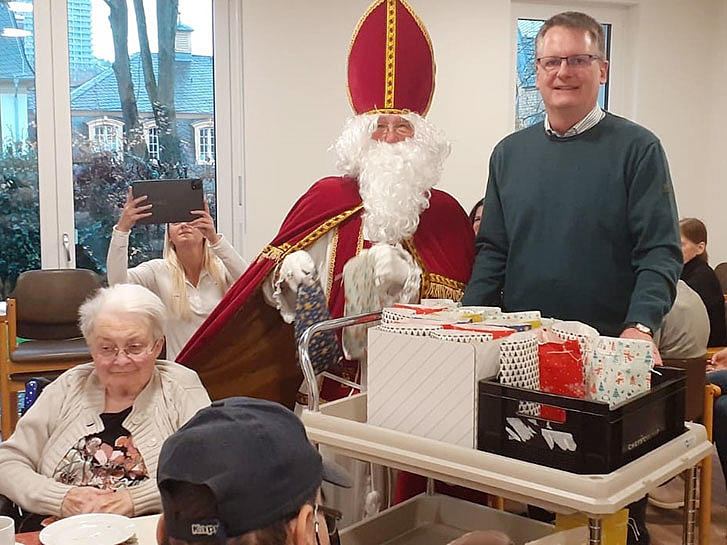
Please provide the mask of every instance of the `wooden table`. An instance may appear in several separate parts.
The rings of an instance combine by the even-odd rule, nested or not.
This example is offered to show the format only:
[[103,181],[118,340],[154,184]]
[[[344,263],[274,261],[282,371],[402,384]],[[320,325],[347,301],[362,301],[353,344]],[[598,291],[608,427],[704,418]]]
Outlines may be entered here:
[[39,536],[39,532],[28,532],[26,533],[16,534],[15,539],[17,544],[28,545],[40,545]]

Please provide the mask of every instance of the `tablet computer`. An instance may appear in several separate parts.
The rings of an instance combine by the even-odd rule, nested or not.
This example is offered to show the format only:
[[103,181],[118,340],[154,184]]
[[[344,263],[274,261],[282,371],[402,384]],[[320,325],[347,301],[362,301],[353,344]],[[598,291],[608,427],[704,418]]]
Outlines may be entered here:
[[138,220],[136,224],[156,224],[192,221],[198,217],[189,213],[193,210],[204,210],[203,184],[201,179],[167,179],[163,180],[141,180],[132,183],[132,192],[134,199],[146,194],[147,198],[141,205],[152,204],[151,216]]

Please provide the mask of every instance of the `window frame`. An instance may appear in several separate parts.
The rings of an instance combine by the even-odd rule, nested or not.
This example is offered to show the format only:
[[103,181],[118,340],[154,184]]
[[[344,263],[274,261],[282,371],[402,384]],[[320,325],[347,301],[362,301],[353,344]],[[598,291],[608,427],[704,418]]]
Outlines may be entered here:
[[[159,139],[158,128],[155,121],[153,120],[146,120],[142,122],[142,128],[144,132],[144,137],[150,159],[159,161]],[[152,136],[156,140],[152,143]],[[156,131],[153,134],[152,131]]]
[[[215,165],[215,144],[216,137],[214,120],[211,118],[190,123],[194,130],[195,154],[195,162],[199,165]],[[210,150],[206,150],[204,157],[203,154],[203,145],[211,149],[211,154],[207,155]],[[206,132],[211,130],[211,135]]]
[[[124,123],[117,119],[106,116],[100,118],[96,118],[86,122],[89,133],[89,140],[96,151],[119,153],[123,153],[123,133]],[[97,146],[99,143],[96,131],[100,128],[113,128],[115,144],[115,149],[108,149]],[[108,137],[104,139],[108,142]]]

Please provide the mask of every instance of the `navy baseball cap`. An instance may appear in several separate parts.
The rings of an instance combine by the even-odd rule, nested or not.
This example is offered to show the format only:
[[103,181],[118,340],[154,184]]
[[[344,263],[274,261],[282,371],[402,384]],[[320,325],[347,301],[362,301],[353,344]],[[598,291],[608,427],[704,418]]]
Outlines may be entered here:
[[[157,476],[164,509],[167,535],[182,540],[218,540],[242,535],[250,531],[264,528],[289,516],[295,515],[300,507],[315,494],[323,479],[338,486],[351,487],[350,479],[341,467],[324,461],[308,439],[303,424],[295,414],[280,404],[254,398],[234,397],[216,402],[200,411],[164,442],[159,458]],[[215,498],[217,509],[217,520],[173,520],[168,504],[169,497],[164,485],[168,480],[208,486]]]

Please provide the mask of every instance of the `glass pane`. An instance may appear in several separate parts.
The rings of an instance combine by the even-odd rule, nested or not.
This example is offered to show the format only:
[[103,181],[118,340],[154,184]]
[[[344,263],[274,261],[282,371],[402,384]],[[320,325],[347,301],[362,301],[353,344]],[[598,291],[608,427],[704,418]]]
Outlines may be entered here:
[[[545,116],[545,109],[540,94],[536,87],[535,52],[535,37],[545,21],[541,19],[518,19],[517,26],[516,91],[515,126],[517,130],[543,121]],[[600,86],[598,102],[602,109],[608,109],[608,82]],[[606,57],[610,56],[610,38],[611,24],[604,24],[603,27],[606,39]]]
[[[212,14],[212,0],[143,0],[144,13],[136,14],[133,0],[67,0],[69,49],[76,241],[76,266],[105,273],[106,255],[113,225],[117,222],[130,183],[135,180],[165,178],[203,178],[206,197],[215,218],[216,212]],[[129,266],[163,255],[164,226],[134,226],[130,237]]]
[[37,153],[35,123],[35,68],[32,0],[19,2],[0,3],[0,238],[0,300],[6,299],[14,286],[18,274],[24,271],[41,268],[40,247],[40,226]]

